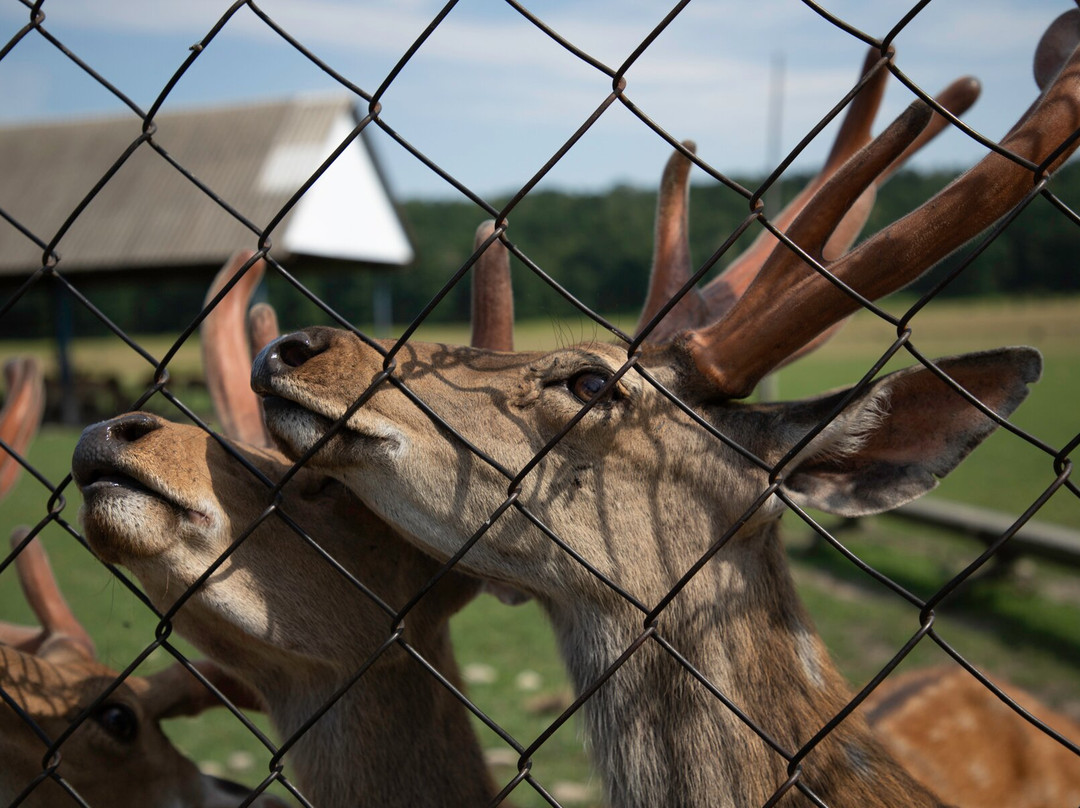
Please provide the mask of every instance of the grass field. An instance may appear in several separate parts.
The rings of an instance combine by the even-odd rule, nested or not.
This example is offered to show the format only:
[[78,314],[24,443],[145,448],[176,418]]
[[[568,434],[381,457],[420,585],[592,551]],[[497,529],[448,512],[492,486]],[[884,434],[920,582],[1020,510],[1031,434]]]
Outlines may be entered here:
[[[973,503],[1018,515],[1054,480],[1053,454],[1080,433],[1080,299],[1047,302],[936,304],[915,318],[912,345],[930,357],[1011,344],[1033,344],[1043,352],[1046,372],[1012,422],[1047,446],[1043,449],[1002,430],[983,445],[933,495]],[[1080,719],[1080,571],[1025,561],[1011,576],[982,576],[945,602],[938,611],[938,631],[964,655],[989,672],[1032,689],[1054,705]],[[475,702],[526,746],[566,704],[567,688],[548,627],[535,604],[509,609],[484,596],[454,619],[454,641]],[[858,685],[872,676],[918,628],[917,610],[864,575],[833,550],[813,541],[808,530],[789,517],[786,522],[797,583],[843,671]],[[63,530],[50,524],[44,534],[65,592],[95,637],[102,659],[121,668],[152,641],[155,622],[140,603]],[[879,516],[836,533],[852,551],[913,593],[927,597],[980,553],[981,544]],[[891,327],[860,315],[825,350],[779,373],[780,397],[799,397],[856,381],[893,340]],[[263,777],[268,754],[227,715],[172,721],[168,731],[193,757],[235,778],[254,783]],[[554,735],[535,757],[533,773],[567,805],[598,805],[598,787],[589,771],[573,721]],[[75,366],[102,375],[114,374],[135,397],[152,369],[116,340],[93,340],[76,345]],[[78,430],[46,426],[30,452],[30,461],[54,485],[64,478]],[[48,513],[50,491],[26,474],[13,494],[0,505],[0,524],[36,523]],[[547,347],[606,336],[592,324],[535,322],[518,327],[518,347]],[[1080,529],[1080,499],[1061,489],[1036,517]],[[0,619],[30,620],[9,568],[0,573]],[[512,778],[514,757],[485,729],[483,737],[500,783]],[[197,345],[184,346],[170,370],[176,378],[198,375]],[[458,342],[468,338],[465,329],[423,329],[420,338]],[[943,662],[945,653],[924,642],[915,652],[909,664]],[[49,345],[0,345],[3,355],[32,351],[50,359]],[[79,495],[69,485],[61,517],[75,524]],[[544,804],[524,786],[514,793],[514,802],[523,807]],[[167,340],[152,337],[141,343],[156,357],[168,350]],[[146,665],[151,670],[169,662],[159,651]],[[169,413],[169,404],[160,398],[153,407]],[[911,363],[905,353],[897,364]]]

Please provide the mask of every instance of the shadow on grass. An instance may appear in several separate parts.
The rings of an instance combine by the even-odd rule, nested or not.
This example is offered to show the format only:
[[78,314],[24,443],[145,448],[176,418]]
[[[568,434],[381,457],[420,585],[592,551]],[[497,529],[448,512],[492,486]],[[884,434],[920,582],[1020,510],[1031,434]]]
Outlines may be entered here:
[[[1010,667],[1018,667],[1034,653],[1074,672],[1073,681],[1080,681],[1080,575],[1052,564],[1024,559],[1006,567],[991,560],[966,580],[935,609],[938,622],[948,624],[950,637],[954,628],[968,629],[983,636],[991,635],[1010,657]],[[834,537],[873,569],[920,599],[929,600],[984,550],[982,544],[938,530],[912,528],[896,521],[876,518],[856,522],[827,525]],[[800,534],[788,543],[791,560],[858,592],[869,603],[887,600],[897,604],[900,598],[855,565],[825,541]]]

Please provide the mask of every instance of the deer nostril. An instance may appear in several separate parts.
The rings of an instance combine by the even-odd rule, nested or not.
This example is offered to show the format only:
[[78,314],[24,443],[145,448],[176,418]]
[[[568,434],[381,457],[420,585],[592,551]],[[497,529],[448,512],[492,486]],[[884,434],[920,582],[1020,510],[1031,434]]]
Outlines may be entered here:
[[278,347],[278,355],[281,356],[281,361],[290,367],[298,367],[312,358],[311,348],[308,344],[307,340],[291,340]]
[[252,365],[251,385],[255,393],[261,396],[278,395],[279,393],[274,381],[275,376],[288,375],[291,370],[303,367],[309,360],[328,350],[331,344],[330,329],[312,328],[279,337],[265,346],[255,358]]
[[299,367],[320,352],[312,343],[308,336],[301,332],[281,338],[277,344],[277,353],[281,362],[288,367]]
[[126,443],[132,443],[161,427],[160,421],[153,416],[146,413],[135,412],[121,416],[108,423],[106,430],[106,438]]

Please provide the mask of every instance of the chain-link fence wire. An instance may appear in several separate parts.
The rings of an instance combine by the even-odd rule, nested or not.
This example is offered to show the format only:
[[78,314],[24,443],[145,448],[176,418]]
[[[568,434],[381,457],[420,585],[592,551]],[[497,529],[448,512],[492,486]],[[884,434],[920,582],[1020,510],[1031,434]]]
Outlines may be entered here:
[[[131,110],[132,119],[143,122],[140,131],[55,232],[40,232],[0,210],[9,225],[16,228],[42,251],[41,268],[25,279],[21,287],[3,302],[0,317],[17,306],[27,293],[38,287],[58,287],[75,303],[93,314],[131,349],[132,363],[148,363],[154,370],[154,380],[137,400],[131,402],[130,410],[141,409],[154,399],[162,399],[174,408],[176,417],[191,421],[211,433],[210,425],[170,388],[170,365],[180,348],[196,337],[198,328],[210,309],[199,312],[162,358],[154,356],[110,320],[81,287],[77,276],[65,274],[63,252],[65,235],[108,183],[137,151],[154,151],[200,191],[211,197],[220,208],[220,216],[231,217],[250,231],[250,243],[239,247],[250,247],[257,252],[238,274],[248,271],[257,257],[265,257],[270,270],[325,313],[331,321],[358,334],[348,312],[339,312],[308,289],[301,277],[296,277],[276,260],[272,240],[281,222],[339,154],[366,129],[378,129],[477,207],[478,219],[487,216],[497,221],[492,239],[500,239],[528,272],[534,273],[565,299],[568,306],[588,317],[629,348],[627,361],[609,384],[614,384],[625,373],[640,373],[648,380],[648,374],[637,366],[637,341],[576,298],[573,289],[564,287],[514,243],[505,223],[526,197],[591,128],[612,109],[621,107],[673,148],[681,148],[676,137],[634,103],[633,88],[625,77],[629,69],[690,3],[686,0],[659,14],[655,28],[614,68],[562,37],[536,13],[511,0],[506,5],[520,16],[522,24],[534,27],[565,50],[565,59],[585,65],[610,79],[610,90],[535,175],[502,206],[494,205],[409,142],[410,133],[395,130],[393,114],[383,116],[382,99],[412,59],[422,52],[434,33],[455,14],[456,2],[448,3],[417,38],[376,88],[360,87],[322,61],[318,54],[285,30],[255,2],[237,2],[209,24],[207,35],[193,48],[149,108],[144,109],[106,79],[51,33],[42,2],[31,4],[22,0],[28,13],[27,25],[10,39],[0,53],[0,61],[15,52],[28,40],[39,40],[56,49],[56,59],[68,59]],[[220,34],[236,23],[241,14],[246,25],[254,18],[355,96],[363,115],[352,132],[269,222],[252,222],[214,192],[215,177],[193,175],[157,142],[156,116],[169,99],[171,92],[192,66],[214,48]],[[521,798],[521,789],[535,792],[547,804],[560,805],[541,771],[533,772],[533,757],[558,730],[572,718],[601,687],[618,686],[616,671],[650,642],[670,654],[716,698],[728,703],[724,694],[683,655],[687,650],[674,647],[664,635],[658,620],[664,609],[691,580],[699,568],[723,549],[733,530],[716,542],[659,604],[643,604],[596,568],[592,572],[602,584],[623,597],[643,616],[641,634],[610,666],[605,675],[583,690],[543,733],[534,738],[515,738],[502,726],[500,715],[489,715],[455,688],[408,639],[407,627],[413,611],[440,579],[449,573],[465,553],[484,536],[488,526],[512,510],[525,517],[562,549],[586,563],[557,535],[529,510],[529,503],[520,498],[520,482],[539,465],[564,434],[574,426],[572,421],[525,468],[506,471],[509,496],[491,515],[490,522],[478,528],[471,540],[401,607],[388,605],[374,595],[363,581],[326,559],[356,591],[356,597],[374,605],[384,616],[382,641],[321,708],[314,711],[290,736],[273,740],[247,719],[241,710],[232,710],[237,721],[243,723],[267,750],[268,773],[258,788],[285,787],[303,806],[311,804],[291,777],[285,754],[303,739],[314,724],[372,669],[379,657],[392,647],[404,650],[417,665],[423,666],[443,683],[485,725],[493,731],[518,759],[518,773],[507,782],[498,783],[494,805],[506,798]],[[1007,693],[1001,692],[939,633],[935,625],[935,610],[945,599],[963,587],[1007,545],[1011,536],[1035,515],[1053,494],[1080,496],[1080,492],[1071,478],[1071,454],[1080,439],[1080,434],[1063,445],[1048,445],[1038,436],[1007,423],[1008,431],[1045,455],[1047,471],[1045,491],[1017,516],[1014,525],[960,572],[945,583],[936,593],[926,600],[910,593],[902,585],[865,563],[836,536],[786,498],[779,487],[780,469],[769,469],[775,481],[751,509],[748,515],[771,494],[778,494],[821,538],[883,587],[910,603],[917,616],[917,628],[906,644],[896,650],[891,660],[864,687],[858,697],[800,748],[782,748],[734,704],[729,707],[784,760],[791,778],[777,786],[767,805],[781,803],[789,790],[798,789],[814,805],[826,804],[801,780],[801,763],[829,733],[921,643],[935,643],[1005,701],[1012,703]],[[233,455],[265,488],[265,507],[259,518],[238,532],[235,543],[164,612],[155,607],[124,570],[106,564],[118,583],[139,599],[158,621],[158,629],[143,651],[119,672],[116,684],[133,673],[152,653],[162,651],[190,666],[190,662],[173,641],[173,618],[184,609],[209,577],[264,523],[276,520],[294,530],[298,541],[317,544],[281,505],[280,492],[285,480],[270,479],[244,455]],[[720,262],[741,232],[772,225],[760,200],[828,123],[843,111],[853,93],[839,94],[836,107],[781,161],[767,179],[757,188],[746,188],[700,158],[691,156],[699,171],[746,199],[747,217],[733,233],[720,236],[715,253],[700,266],[695,281]],[[898,12],[895,27],[883,35],[864,32],[808,0],[802,5],[815,13],[823,25],[832,25],[868,45],[880,49],[886,68],[904,83],[913,95],[933,103],[902,71],[902,63],[892,58],[888,45],[923,11],[924,2]],[[50,494],[46,512],[32,529],[28,541],[52,524],[76,541],[86,546],[75,516],[77,493],[70,478],[48,479],[22,457],[17,458],[27,471]],[[905,350],[925,362],[911,344],[911,320],[914,314],[930,303],[949,280],[963,273],[979,271],[972,266],[980,251],[976,248],[950,275],[899,319],[873,306],[875,314],[895,327],[897,336],[859,384],[866,386],[894,353]],[[69,792],[72,804],[86,804],[56,769],[63,759],[65,742],[79,725],[87,720],[92,708],[108,700],[111,688],[102,692],[92,706],[72,718],[70,730],[59,737],[42,736],[46,744],[41,775],[18,799],[31,795],[41,780],[50,779],[60,784]],[[456,285],[467,281],[472,267],[484,245],[451,274],[427,307],[417,315],[386,358],[387,373],[373,381],[373,386],[388,382],[407,390],[394,375],[394,357],[406,346],[419,325]],[[1076,214],[1049,189],[1050,175],[1034,172],[1032,193],[1023,200],[1021,208],[1039,196],[1049,201],[1057,214],[1077,223]],[[675,403],[720,441],[730,441],[676,399]],[[1034,719],[1029,719],[1077,755],[1076,739],[1063,738]],[[1,575],[13,575],[13,559],[25,544],[3,558],[0,568]],[[1019,208],[981,242],[990,243],[1011,222]],[[439,402],[415,402],[438,420]],[[956,125],[989,148],[994,147],[958,121]],[[481,449],[473,446],[461,435],[454,436],[462,445],[482,455]],[[401,772],[401,778],[424,777],[425,772]],[[454,424],[444,424],[448,434],[455,435]],[[11,698],[4,696],[9,707],[16,706]],[[697,766],[697,761],[686,761],[687,766]]]

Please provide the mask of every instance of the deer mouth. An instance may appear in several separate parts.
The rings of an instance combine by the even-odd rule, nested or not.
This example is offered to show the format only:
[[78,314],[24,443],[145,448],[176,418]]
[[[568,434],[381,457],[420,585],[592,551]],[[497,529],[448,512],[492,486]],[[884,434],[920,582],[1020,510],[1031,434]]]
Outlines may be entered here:
[[380,423],[381,419],[373,418],[363,407],[335,429],[341,413],[334,414],[316,402],[299,401],[276,393],[262,393],[264,418],[267,428],[284,452],[294,458],[306,454],[318,443],[319,449],[311,459],[314,465],[332,463],[339,455],[354,458],[359,455],[382,454],[392,456],[397,454],[403,443],[403,436],[398,430]]
[[84,499],[84,514],[100,512],[108,516],[114,512],[110,505],[123,501],[126,510],[132,506],[145,508],[146,501],[158,503],[165,506],[180,519],[201,526],[209,525],[212,521],[210,515],[197,503],[189,502],[158,481],[117,465],[86,458],[77,449],[73,462],[73,478]]

